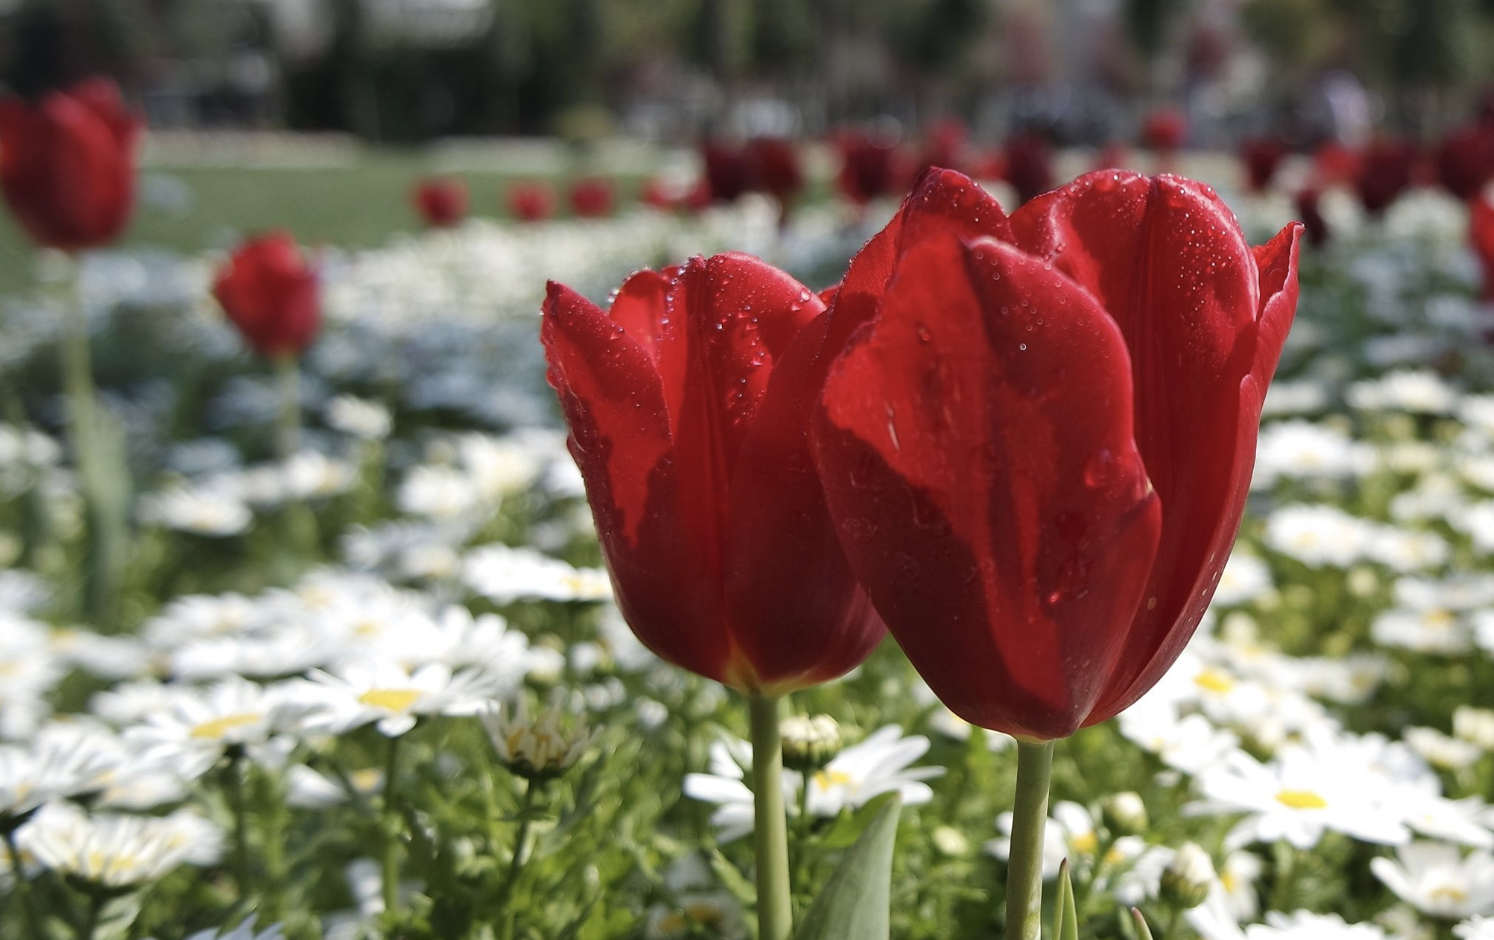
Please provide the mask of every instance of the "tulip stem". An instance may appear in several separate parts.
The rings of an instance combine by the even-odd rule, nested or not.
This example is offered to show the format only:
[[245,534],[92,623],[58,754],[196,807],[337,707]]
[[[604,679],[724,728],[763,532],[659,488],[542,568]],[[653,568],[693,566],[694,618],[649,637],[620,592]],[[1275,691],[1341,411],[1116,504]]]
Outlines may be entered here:
[[788,940],[792,927],[792,918],[787,839],[787,824],[782,782],[782,749],[780,733],[780,697],[749,694],[748,699],[753,756],[752,763],[755,818],[754,822],[759,940]]
[[119,435],[116,429],[104,426],[104,416],[98,404],[92,370],[88,321],[83,302],[79,273],[76,264],[72,273],[72,290],[63,303],[65,309],[61,354],[62,378],[67,400],[69,435],[86,509],[88,573],[85,595],[85,613],[95,627],[107,630],[113,626],[116,595],[127,557],[127,524],[128,472],[122,461],[121,447],[110,447],[105,434]]
[[383,801],[381,873],[382,896],[385,912],[391,915],[397,914],[399,909],[399,851],[404,829],[396,784],[401,735],[389,736],[383,785]]
[[1005,937],[1009,940],[1038,940],[1041,932],[1041,903],[1044,831],[1046,825],[1054,741],[1031,743],[1019,741],[1016,789],[1007,878]]
[[296,355],[284,352],[273,359],[279,388],[280,408],[276,433],[276,443],[279,456],[283,459],[288,459],[298,451],[301,426],[300,383],[299,361]]

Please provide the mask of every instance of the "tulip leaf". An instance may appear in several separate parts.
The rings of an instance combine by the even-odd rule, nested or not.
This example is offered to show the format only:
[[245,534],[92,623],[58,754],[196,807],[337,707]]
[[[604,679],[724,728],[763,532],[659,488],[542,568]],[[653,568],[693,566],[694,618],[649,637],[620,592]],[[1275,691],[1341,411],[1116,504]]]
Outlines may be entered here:
[[1061,864],[1058,879],[1058,892],[1055,900],[1053,936],[1056,940],[1078,940],[1078,919],[1075,898],[1072,886],[1070,866],[1066,857]]
[[1138,908],[1132,907],[1131,913],[1136,929],[1139,940],[1153,940],[1148,924]]
[[901,799],[894,793],[889,799],[871,805],[875,815],[854,846],[849,850],[810,907],[795,935],[795,940],[886,940],[889,936],[890,883],[896,833],[901,807]]

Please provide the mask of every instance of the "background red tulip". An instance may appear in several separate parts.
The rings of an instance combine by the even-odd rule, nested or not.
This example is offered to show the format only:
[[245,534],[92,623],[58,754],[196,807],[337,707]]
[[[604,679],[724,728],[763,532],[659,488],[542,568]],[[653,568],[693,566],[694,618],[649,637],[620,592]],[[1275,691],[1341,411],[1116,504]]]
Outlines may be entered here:
[[245,242],[218,271],[213,288],[214,296],[250,346],[263,356],[270,358],[300,355],[316,336],[320,325],[317,273],[305,261],[293,238],[286,232],[276,232]]
[[437,228],[454,226],[461,221],[467,212],[469,198],[466,183],[454,178],[433,178],[419,182],[412,192],[412,201],[426,224]]
[[1177,178],[1102,171],[1031,201],[1008,220],[974,184],[953,174],[926,178],[885,232],[863,249],[836,298],[831,331],[848,297],[859,296],[857,321],[872,317],[830,369],[814,424],[815,453],[834,520],[853,568],[914,665],[947,706],[972,723],[1036,740],[1060,737],[1116,714],[1150,688],[1179,654],[1204,613],[1238,528],[1250,477],[1261,405],[1295,309],[1298,226],[1292,225],[1266,246],[1251,250],[1230,211],[1204,186]]
[[1248,139],[1242,143],[1240,153],[1241,160],[1245,170],[1247,187],[1250,191],[1259,193],[1267,190],[1281,163],[1287,155],[1287,147],[1279,140],[1272,137],[1258,137]]
[[37,245],[75,252],[109,244],[124,230],[132,211],[135,188],[135,144],[143,122],[124,106],[118,86],[111,79],[95,78],[45,96],[35,108],[16,98],[0,99],[0,191],[24,231]]
[[894,141],[854,131],[840,133],[837,143],[841,158],[841,165],[836,182],[841,195],[857,205],[863,205],[878,197],[906,191],[907,179],[905,161]]
[[1450,132],[1439,144],[1435,154],[1435,168],[1438,181],[1448,192],[1466,201],[1476,198],[1494,174],[1494,129],[1480,124]]
[[587,177],[574,182],[570,192],[570,199],[572,210],[576,216],[584,218],[600,218],[609,216],[613,213],[615,204],[615,193],[612,183],[608,180],[597,177]]
[[1020,202],[1025,203],[1040,194],[1053,188],[1055,180],[1052,151],[1046,138],[1036,133],[1029,132],[1016,135],[1006,142],[1004,176],[1017,192]]
[[755,138],[747,144],[745,152],[753,188],[772,197],[779,203],[782,217],[786,218],[790,209],[803,190],[805,183],[803,167],[797,150],[791,142],[778,138]]
[[731,204],[751,189],[752,170],[746,153],[743,148],[721,140],[706,140],[701,143],[700,150],[704,181],[707,185],[710,200]]
[[1365,210],[1372,215],[1382,214],[1397,197],[1411,185],[1417,157],[1415,148],[1407,142],[1393,139],[1380,139],[1368,145],[1360,152],[1352,183]]
[[1471,244],[1481,264],[1484,280],[1482,299],[1487,300],[1494,300],[1494,205],[1486,194],[1472,201],[1470,208],[1470,238]]
[[851,573],[831,525],[818,478],[807,454],[803,404],[814,400],[813,365],[825,324],[820,299],[785,274],[747,255],[729,254],[691,261],[681,271],[641,272],[625,282],[606,312],[557,283],[550,285],[542,331],[549,371],[571,431],[570,447],[582,472],[620,607],[638,637],[665,660],[745,691],[774,695],[836,677],[860,663],[885,632]]
[[542,221],[552,218],[555,213],[555,194],[553,189],[548,183],[541,181],[526,181],[514,183],[510,186],[507,193],[507,201],[510,214],[517,219],[528,222]]
[[1331,232],[1320,208],[1321,193],[1314,187],[1309,186],[1299,191],[1294,200],[1300,220],[1303,224],[1306,236],[1313,246],[1320,247],[1329,241]]
[[1160,107],[1151,111],[1144,117],[1141,128],[1141,138],[1144,145],[1149,148],[1162,153],[1169,153],[1175,151],[1181,147],[1186,137],[1188,128],[1186,117],[1182,111],[1173,107]]

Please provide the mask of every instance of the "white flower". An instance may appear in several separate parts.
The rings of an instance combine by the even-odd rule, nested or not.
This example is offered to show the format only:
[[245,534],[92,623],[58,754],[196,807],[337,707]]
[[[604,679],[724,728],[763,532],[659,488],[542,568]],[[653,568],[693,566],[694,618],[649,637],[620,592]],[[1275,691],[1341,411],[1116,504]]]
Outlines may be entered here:
[[1420,610],[1401,608],[1392,608],[1377,615],[1371,625],[1371,636],[1376,642],[1386,646],[1402,648],[1418,652],[1446,655],[1461,655],[1471,648],[1471,628],[1468,621],[1452,611],[1438,608]]
[[1355,382],[1346,390],[1345,399],[1352,407],[1362,410],[1400,412],[1415,414],[1450,414],[1459,404],[1459,393],[1431,370],[1409,370],[1388,373],[1376,379]]
[[318,451],[303,450],[285,459],[279,468],[285,497],[295,500],[306,500],[334,496],[351,491],[357,480],[357,468],[352,463],[332,458]]
[[205,865],[214,863],[222,854],[222,834],[218,829],[184,811],[165,817],[101,814],[90,817],[70,804],[52,803],[42,809],[17,831],[18,846],[46,868],[105,887],[128,888],[155,881],[183,863]]
[[1328,505],[1291,505],[1275,510],[1268,518],[1263,540],[1269,548],[1315,567],[1326,565],[1345,568],[1366,557],[1374,535],[1373,524]]
[[1250,843],[1284,840],[1303,850],[1315,846],[1325,830],[1333,829],[1370,843],[1399,844],[1410,840],[1405,825],[1387,810],[1388,789],[1367,773],[1367,767],[1358,761],[1343,759],[1341,748],[1324,752],[1288,744],[1271,764],[1262,764],[1243,752],[1231,753],[1222,765],[1205,770],[1196,780],[1205,800],[1185,808],[1188,814],[1248,813],[1228,834],[1225,845],[1234,849]]
[[173,771],[187,781],[206,773],[231,748],[247,748],[252,756],[260,754],[261,749],[282,726],[287,706],[284,692],[277,688],[267,688],[238,677],[230,677],[205,690],[182,689],[173,697],[168,710],[147,716],[144,722],[126,730],[124,739],[139,750],[140,758],[147,763]]
[[392,420],[389,412],[381,403],[348,395],[340,395],[328,400],[324,410],[324,416],[329,426],[344,433],[367,440],[380,440],[388,437],[392,427]]
[[1464,705],[1460,705],[1455,709],[1453,717],[1454,736],[1474,744],[1485,751],[1494,752],[1494,710]]
[[611,584],[605,571],[591,568],[576,568],[563,561],[528,549],[490,544],[469,553],[465,563],[463,579],[471,589],[497,604],[506,604],[525,599],[560,601],[602,601],[612,598]]
[[1176,710],[1170,703],[1161,700],[1149,705],[1144,698],[1119,717],[1119,728],[1122,734],[1134,743],[1159,757],[1169,767],[1194,775],[1217,765],[1239,747],[1239,738],[1232,732],[1220,729],[1202,715],[1196,713],[1178,717]]
[[498,683],[493,676],[479,669],[452,670],[448,665],[433,663],[411,670],[393,662],[368,662],[343,665],[332,672],[312,670],[309,681],[287,683],[287,699],[308,709],[301,726],[308,732],[342,733],[375,721],[379,732],[387,737],[398,737],[412,729],[420,715],[475,715],[491,699]]
[[130,677],[147,671],[149,664],[147,652],[140,642],[130,637],[100,635],[84,629],[60,627],[52,630],[48,639],[52,650],[64,661],[75,665],[96,676],[115,679]]
[[283,925],[273,925],[260,932],[256,933],[251,921],[247,920],[231,931],[204,930],[190,935],[186,940],[281,940]]
[[1457,847],[1435,842],[1416,842],[1399,847],[1395,862],[1387,858],[1372,859],[1370,865],[1372,872],[1401,899],[1427,915],[1448,920],[1458,920],[1477,914],[1494,914],[1494,855],[1487,851],[1477,850],[1465,857]]
[[[932,797],[931,789],[921,781],[943,774],[943,767],[908,767],[928,750],[929,740],[921,736],[903,736],[896,726],[885,726],[855,745],[845,748],[821,770],[811,775],[807,803],[810,816],[833,817],[845,809],[861,806],[883,793],[898,791],[905,805],[926,804]],[[732,737],[713,744],[710,751],[710,774],[688,773],[684,782],[685,796],[719,805],[711,820],[719,828],[721,841],[729,841],[753,831],[753,794],[744,781],[744,769],[751,768],[752,752],[750,744]],[[803,776],[795,771],[783,772],[784,802],[791,817],[797,815]]]
[[406,475],[397,492],[396,503],[401,512],[442,521],[453,521],[474,515],[481,509],[484,516],[492,509],[484,505],[482,498],[475,484],[466,472],[453,467],[420,465],[414,468]]
[[1260,558],[1236,549],[1230,556],[1219,579],[1212,602],[1215,607],[1228,607],[1249,603],[1258,599],[1271,590],[1274,586],[1269,568]]
[[248,530],[253,522],[253,513],[239,498],[216,487],[182,487],[161,492],[146,494],[140,498],[138,514],[143,522],[193,534],[212,537],[228,537],[238,535]]
[[1273,911],[1266,914],[1266,925],[1251,925],[1245,929],[1244,940],[1387,940],[1385,932],[1380,928],[1371,924],[1348,924],[1337,914],[1322,915],[1301,911],[1288,915]]
[[1372,468],[1372,454],[1366,446],[1353,440],[1346,432],[1336,427],[1305,421],[1296,420],[1271,423],[1262,428],[1259,439],[1255,468],[1251,483],[1253,489],[1266,489],[1281,479],[1341,479],[1364,475]]
[[494,702],[478,714],[498,755],[499,762],[516,774],[532,780],[542,780],[562,774],[580,759],[601,734],[600,730],[588,730],[580,711],[567,708],[556,698],[536,716],[530,717],[525,697],[520,696],[511,718],[502,717],[500,703]]
[[1404,732],[1404,739],[1411,748],[1433,766],[1446,770],[1457,770],[1471,767],[1480,759],[1481,753],[1477,746],[1446,734],[1437,729],[1428,727],[1411,727]]
[[1476,916],[1452,928],[1454,935],[1462,940],[1494,940],[1494,917]]

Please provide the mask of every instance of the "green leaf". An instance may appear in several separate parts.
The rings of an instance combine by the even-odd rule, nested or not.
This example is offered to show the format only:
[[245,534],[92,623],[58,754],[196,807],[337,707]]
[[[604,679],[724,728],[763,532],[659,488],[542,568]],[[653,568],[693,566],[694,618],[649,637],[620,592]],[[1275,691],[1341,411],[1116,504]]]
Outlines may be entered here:
[[1065,868],[1062,877],[1062,891],[1060,899],[1064,906],[1063,925],[1063,932],[1056,935],[1057,940],[1079,940],[1079,920],[1077,910],[1075,894],[1072,885],[1069,871]]
[[1132,907],[1131,914],[1136,927],[1137,935],[1140,940],[1153,940],[1152,935],[1145,919],[1138,908]]
[[856,843],[848,852],[812,904],[795,936],[795,940],[887,940],[890,931],[889,918],[891,869],[901,801],[896,793],[868,808],[875,811],[872,820]]

